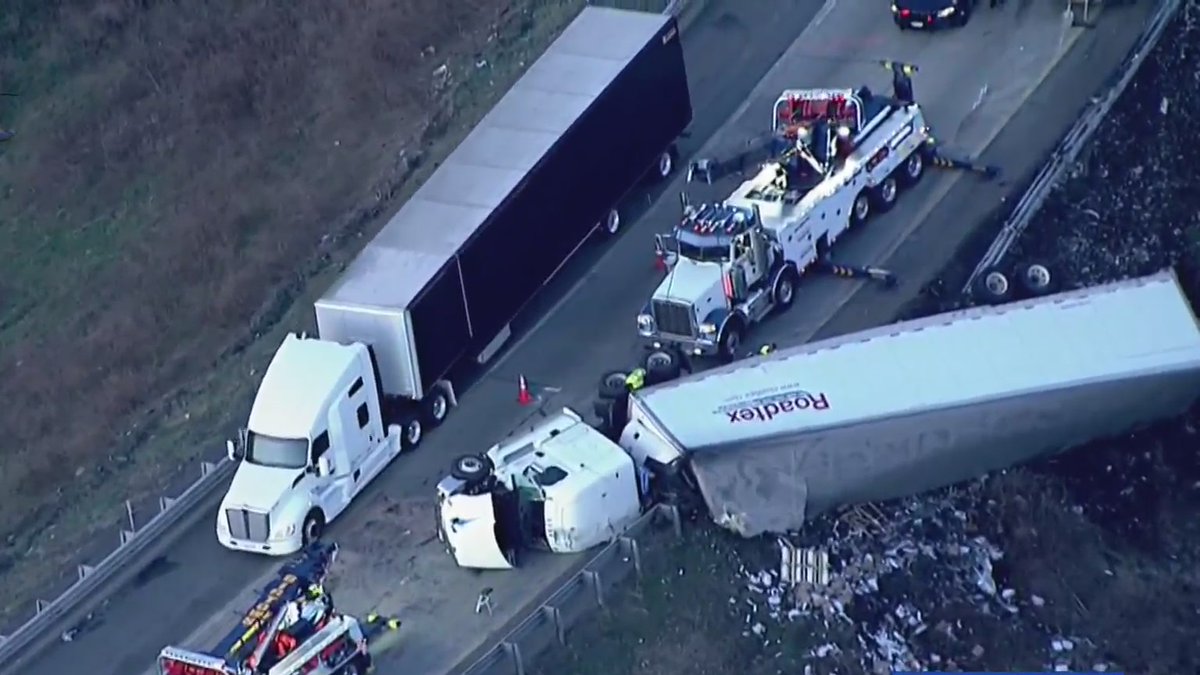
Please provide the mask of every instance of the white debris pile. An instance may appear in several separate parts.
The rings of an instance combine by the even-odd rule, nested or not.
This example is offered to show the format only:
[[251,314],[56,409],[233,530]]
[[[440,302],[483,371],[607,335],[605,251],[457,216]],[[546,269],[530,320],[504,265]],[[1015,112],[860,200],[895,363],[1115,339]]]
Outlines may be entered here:
[[1194,270],[1200,257],[1200,192],[1194,188],[1200,176],[1200,145],[1193,140],[1200,121],[1200,2],[1189,0],[1094,136],[1087,150],[1068,178],[1051,194],[1014,251],[1016,260],[1048,262],[1070,286],[1081,286],[1150,273],[1175,264]]
[[983,481],[965,487],[910,499],[884,509],[865,505],[813,521],[804,532],[777,542],[783,561],[778,568],[744,562],[740,568],[742,595],[729,601],[744,608],[745,637],[771,644],[772,624],[800,623],[814,642],[807,656],[814,661],[833,658],[846,667],[852,657],[863,672],[956,668],[980,664],[986,651],[973,636],[980,619],[1002,624],[1021,614],[1023,605],[1035,608],[1045,603],[1040,597],[1018,597],[1018,591],[1007,587],[1001,570],[1005,554],[991,542],[975,519],[989,517],[979,509],[982,498]]

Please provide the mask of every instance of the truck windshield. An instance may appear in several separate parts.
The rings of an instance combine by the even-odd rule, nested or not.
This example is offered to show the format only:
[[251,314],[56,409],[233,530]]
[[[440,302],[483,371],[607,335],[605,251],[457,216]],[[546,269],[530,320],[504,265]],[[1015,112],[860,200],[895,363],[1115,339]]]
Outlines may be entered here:
[[251,432],[248,437],[245,460],[251,463],[268,467],[298,469],[304,468],[308,463],[308,441],[304,439],[283,439]]
[[692,241],[678,240],[678,253],[682,257],[701,262],[729,262],[729,244],[717,238],[712,238],[707,241],[702,240]]

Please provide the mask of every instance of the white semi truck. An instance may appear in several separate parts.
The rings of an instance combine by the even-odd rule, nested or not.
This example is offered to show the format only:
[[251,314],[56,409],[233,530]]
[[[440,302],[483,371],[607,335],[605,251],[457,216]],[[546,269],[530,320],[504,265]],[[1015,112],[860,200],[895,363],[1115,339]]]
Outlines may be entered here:
[[793,303],[799,277],[828,255],[833,244],[848,230],[867,221],[872,213],[891,209],[903,189],[919,182],[934,151],[921,106],[904,98],[876,95],[864,86],[859,89],[795,89],[782,92],[772,110],[774,155],[720,203],[691,205],[684,196],[682,218],[671,234],[656,238],[656,247],[668,271],[637,318],[638,333],[655,348],[676,348],[691,356],[718,356],[730,361],[738,356],[743,337],[752,325]]
[[[419,445],[426,430],[442,423],[456,402],[452,376],[493,356],[510,335],[509,323],[593,234],[615,235],[620,228],[619,202],[646,179],[666,178],[672,171],[675,141],[691,120],[692,111],[678,28],[672,16],[588,6],[575,19],[354,260],[315,306],[318,337],[288,336],[273,357],[254,400],[248,425],[228,447],[229,458],[240,465],[215,519],[219,542],[230,549],[287,556],[315,539],[396,456]],[[621,152],[612,152],[612,138],[622,138]]]
[[[609,433],[620,441],[555,450],[578,461],[563,465],[576,481],[562,492],[531,493],[531,501],[543,500],[545,513],[563,514],[525,529],[514,528],[501,545],[489,540],[504,530],[486,527],[447,529],[446,537],[460,565],[477,566],[463,551],[493,547],[502,550],[545,540],[557,552],[556,541],[569,540],[570,533],[615,530],[660,487],[700,494],[715,522],[744,536],[798,529],[808,517],[842,504],[895,498],[939,487],[1182,413],[1200,396],[1200,324],[1172,271],[1152,276],[993,307],[981,307],[894,324],[755,357],[632,393],[628,399],[628,422]],[[440,486],[440,522],[496,520],[491,501],[478,498],[460,512],[465,487],[449,479]],[[475,495],[515,492],[510,472],[485,470],[503,466],[509,450],[492,450],[485,459],[460,458],[475,468]],[[620,498],[599,502],[582,498],[608,465],[638,469],[619,472],[627,484]],[[552,435],[542,430],[516,443]],[[587,505],[569,510],[549,503]]]

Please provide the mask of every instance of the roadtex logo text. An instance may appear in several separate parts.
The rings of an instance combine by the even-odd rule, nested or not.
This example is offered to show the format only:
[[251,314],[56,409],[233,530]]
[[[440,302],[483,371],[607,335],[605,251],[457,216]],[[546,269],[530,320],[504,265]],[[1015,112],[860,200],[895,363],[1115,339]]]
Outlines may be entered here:
[[752,394],[745,399],[726,404],[717,409],[716,413],[724,413],[730,423],[757,421],[769,421],[780,415],[804,410],[821,411],[830,409],[830,404],[826,394],[822,392],[814,393],[801,389],[789,388],[784,391],[765,392]]

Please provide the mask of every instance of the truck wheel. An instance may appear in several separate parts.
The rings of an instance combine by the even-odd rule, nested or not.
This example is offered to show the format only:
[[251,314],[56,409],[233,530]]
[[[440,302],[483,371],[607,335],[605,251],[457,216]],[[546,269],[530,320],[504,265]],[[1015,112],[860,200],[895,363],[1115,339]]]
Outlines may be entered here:
[[654,178],[658,181],[663,181],[669,178],[674,171],[675,167],[676,152],[673,147],[660,154],[655,165]]
[[1008,301],[1012,294],[1012,285],[1007,275],[995,268],[988,268],[975,281],[975,294],[982,301],[988,304],[1001,304]]
[[600,227],[607,236],[614,236],[619,233],[622,225],[620,213],[617,208],[611,208],[608,212],[604,219],[600,224]]
[[454,478],[470,483],[476,483],[488,477],[492,473],[494,466],[489,456],[478,454],[462,455],[455,459],[452,465],[451,474]]
[[900,174],[901,181],[905,187],[911,186],[919,182],[923,175],[925,170],[925,159],[924,154],[920,148],[911,154],[905,161],[901,167]]
[[858,194],[855,198],[851,208],[850,221],[852,226],[864,225],[871,214],[871,198],[868,191],[864,190]]
[[872,194],[875,210],[881,213],[888,211],[895,205],[898,196],[899,188],[897,179],[893,176],[889,175],[877,186],[872,190]]
[[415,449],[421,444],[424,434],[424,426],[419,415],[415,414],[410,414],[401,419],[401,446],[403,451],[410,451]]
[[723,361],[728,363],[737,359],[742,341],[744,328],[742,321],[737,318],[730,318],[723,331],[719,343],[719,355]]
[[426,397],[422,402],[422,418],[426,426],[430,428],[434,428],[440,425],[446,418],[448,414],[450,406],[449,395],[440,387],[435,387]]
[[629,373],[622,371],[610,371],[602,375],[599,385],[599,394],[600,398],[609,400],[618,398],[626,392],[626,379]]
[[1040,263],[1035,262],[1022,265],[1017,270],[1019,282],[1024,292],[1033,297],[1038,297],[1049,294],[1053,291],[1056,279],[1047,266]]
[[679,377],[683,371],[678,358],[675,354],[669,351],[660,349],[649,352],[645,357],[644,366],[647,372],[646,383],[652,385],[674,380]]
[[785,311],[793,304],[795,297],[795,292],[799,277],[794,267],[789,265],[785,267],[776,280],[772,293],[772,299],[777,311]]
[[313,509],[306,517],[302,527],[302,543],[306,547],[310,544],[319,540],[323,532],[326,523],[323,513],[318,509]]

